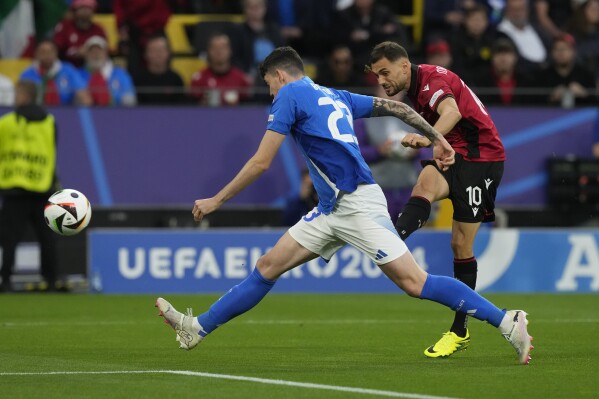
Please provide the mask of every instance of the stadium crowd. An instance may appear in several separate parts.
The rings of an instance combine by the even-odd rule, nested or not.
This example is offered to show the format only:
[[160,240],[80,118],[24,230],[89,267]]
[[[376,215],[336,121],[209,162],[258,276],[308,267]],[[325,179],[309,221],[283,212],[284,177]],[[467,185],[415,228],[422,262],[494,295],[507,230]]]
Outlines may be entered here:
[[[14,79],[9,79],[0,72],[0,104],[11,105],[14,99],[12,86],[18,78],[36,81],[40,88],[40,99],[47,105],[131,106],[137,104],[199,104],[213,106],[229,106],[270,101],[267,89],[257,71],[259,63],[276,47],[287,44],[297,49],[309,66],[308,74],[318,83],[338,88],[351,88],[355,91],[374,94],[377,81],[363,70],[370,50],[378,42],[393,39],[408,49],[415,63],[427,63],[455,70],[487,105],[535,104],[568,107],[597,103],[599,88],[599,0],[415,0],[411,2],[386,0],[28,0],[15,3],[15,12],[0,16],[0,27],[11,27],[8,18],[19,18],[19,29],[0,29],[0,62],[10,58],[31,57],[31,64]],[[191,46],[190,54],[173,53],[167,28],[168,21],[175,16],[199,14],[209,17],[186,27],[185,35]],[[403,24],[400,15],[413,15],[416,3],[423,5],[421,37],[415,34],[416,24]],[[98,20],[99,15],[111,15],[115,21],[116,43],[111,46],[109,34]],[[171,64],[182,57],[198,68],[183,74]],[[18,36],[24,32],[32,37],[24,41]],[[14,43],[24,43],[19,49]]]

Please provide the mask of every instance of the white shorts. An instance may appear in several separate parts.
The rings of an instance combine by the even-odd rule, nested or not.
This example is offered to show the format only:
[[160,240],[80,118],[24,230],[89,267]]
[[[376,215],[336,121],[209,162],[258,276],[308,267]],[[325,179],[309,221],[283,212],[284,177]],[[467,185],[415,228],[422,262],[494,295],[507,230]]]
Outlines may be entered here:
[[398,235],[388,213],[386,199],[379,185],[360,185],[354,193],[341,192],[338,196],[334,211],[327,215],[320,213],[316,207],[289,229],[289,233],[299,244],[328,261],[338,250],[346,244],[350,244],[364,253],[372,259],[375,264],[382,265],[398,258],[408,250],[406,245]]

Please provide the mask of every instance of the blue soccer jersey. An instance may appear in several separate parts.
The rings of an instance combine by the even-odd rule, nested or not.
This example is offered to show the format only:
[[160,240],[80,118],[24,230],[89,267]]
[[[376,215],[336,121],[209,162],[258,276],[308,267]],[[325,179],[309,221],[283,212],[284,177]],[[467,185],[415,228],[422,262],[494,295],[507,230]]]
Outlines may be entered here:
[[360,152],[353,128],[353,120],[371,116],[374,99],[371,97],[328,88],[317,85],[307,77],[281,87],[273,102],[268,120],[267,129],[286,135],[291,135],[297,143],[306,161],[314,185],[319,197],[318,209],[327,215],[333,210],[339,191],[354,192],[359,184],[375,184],[370,170]]

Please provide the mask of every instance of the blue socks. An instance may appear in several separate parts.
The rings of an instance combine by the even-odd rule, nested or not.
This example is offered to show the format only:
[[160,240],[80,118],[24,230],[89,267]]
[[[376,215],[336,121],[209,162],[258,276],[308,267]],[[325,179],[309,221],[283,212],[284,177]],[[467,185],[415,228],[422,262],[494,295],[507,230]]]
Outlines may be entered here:
[[440,303],[449,307],[453,310],[465,313],[480,320],[488,322],[498,328],[506,312],[497,307],[460,281],[446,276],[437,276],[429,274],[422,290],[420,298],[426,299]]
[[[498,327],[503,319],[505,312],[497,307],[461,282],[450,277],[430,275],[429,274],[422,290],[420,298],[437,302],[447,306],[453,310],[465,313],[480,320],[489,322],[493,326]],[[259,303],[273,287],[276,282],[264,278],[256,267],[247,278],[231,289],[210,307],[208,311],[196,317],[202,328],[200,335],[204,336],[210,333],[218,327],[239,315],[249,310]]]
[[240,283],[232,288],[210,307],[208,311],[197,317],[197,319],[202,328],[200,335],[204,336],[211,332],[221,325],[227,322],[237,316],[249,310],[259,303],[274,285],[276,281],[272,281],[263,277],[256,267],[251,274],[244,280]]

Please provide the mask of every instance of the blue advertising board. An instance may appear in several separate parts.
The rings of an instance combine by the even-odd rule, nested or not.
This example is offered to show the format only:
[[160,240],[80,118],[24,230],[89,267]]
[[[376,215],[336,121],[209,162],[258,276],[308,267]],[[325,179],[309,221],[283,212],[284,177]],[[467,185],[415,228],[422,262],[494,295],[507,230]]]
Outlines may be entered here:
[[[165,230],[98,230],[89,231],[89,271],[93,290],[105,293],[222,293],[248,276],[258,259],[274,245],[284,230],[263,229]],[[599,292],[599,232],[595,230],[544,230],[490,229],[480,231],[475,244],[479,273],[477,290],[487,292]],[[345,246],[327,264],[321,259],[315,259],[283,275],[274,288],[279,292],[398,292],[396,288],[370,259],[353,247]],[[409,238],[407,243],[419,264],[433,274],[452,275],[453,267],[449,232],[423,230]]]

